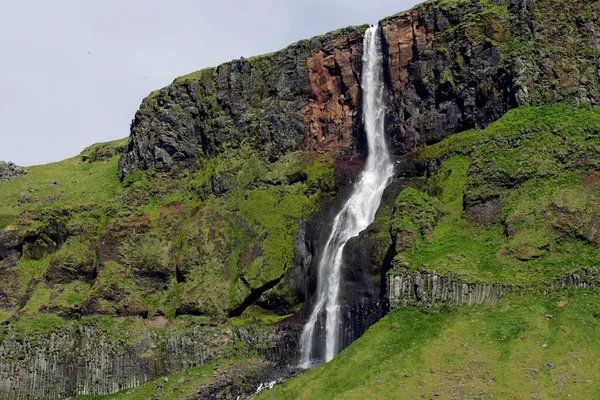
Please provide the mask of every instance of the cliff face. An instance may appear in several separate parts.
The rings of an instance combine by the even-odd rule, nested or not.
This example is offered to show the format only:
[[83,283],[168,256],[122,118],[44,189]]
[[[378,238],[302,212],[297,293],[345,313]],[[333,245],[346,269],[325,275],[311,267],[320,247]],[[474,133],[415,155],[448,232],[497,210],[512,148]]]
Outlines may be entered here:
[[[436,142],[453,133],[467,129],[483,127],[502,116],[508,109],[521,105],[565,101],[578,105],[596,104],[598,97],[598,67],[596,54],[600,49],[599,29],[594,5],[583,1],[564,3],[551,0],[445,1],[430,2],[381,21],[388,95],[386,129],[397,153],[405,153],[421,145]],[[300,42],[273,54],[234,61],[176,79],[174,83],[146,98],[132,123],[130,143],[119,164],[120,176],[125,176],[135,169],[169,170],[174,164],[195,165],[199,157],[216,154],[222,146],[248,142],[268,159],[274,159],[291,150],[338,151],[351,153],[361,149],[363,138],[360,114],[360,82],[363,27],[345,29]]]
[[339,32],[305,40],[273,54],[238,60],[176,79],[173,84],[152,94],[144,100],[132,123],[130,144],[118,165],[122,177],[137,168],[143,169],[152,168],[161,171],[168,170],[176,163],[195,165],[199,157],[215,155],[223,146],[238,146],[242,142],[246,142],[268,159],[273,160],[288,152],[301,149],[330,150],[335,148],[352,149],[359,130],[360,78],[363,27],[343,29]]
[[432,2],[382,21],[388,77],[391,90],[390,107],[386,116],[388,132],[400,152],[407,152],[425,143],[431,144],[452,133],[473,128],[481,128],[503,115],[508,109],[525,104],[545,104],[561,101],[569,101],[576,105],[596,104],[599,98],[596,52],[600,51],[597,20],[590,16],[598,11],[585,2],[531,1],[511,0],[487,2]]
[[106,395],[137,386],[141,383],[184,369],[194,367],[217,360],[257,355],[275,363],[294,360],[296,349],[295,345],[297,332],[274,327],[255,326],[246,328],[199,326],[190,326],[180,332],[169,328],[149,329],[141,321],[131,320],[124,323],[130,329],[135,326],[136,334],[134,340],[115,339],[115,333],[109,334],[97,328],[82,326],[75,330],[54,333],[46,338],[24,338],[20,340],[6,340],[0,347],[0,397],[7,400],[37,398],[62,398],[80,395]]

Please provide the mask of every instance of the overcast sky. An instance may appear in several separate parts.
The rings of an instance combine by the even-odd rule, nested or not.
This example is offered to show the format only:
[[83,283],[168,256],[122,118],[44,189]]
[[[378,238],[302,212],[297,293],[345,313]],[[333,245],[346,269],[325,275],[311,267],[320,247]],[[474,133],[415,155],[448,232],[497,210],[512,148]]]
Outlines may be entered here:
[[128,137],[130,122],[142,99],[153,90],[167,85],[177,76],[244,56],[248,57],[277,50],[291,43],[346,26],[375,22],[384,17],[410,8],[419,1],[412,0],[120,0],[0,0],[0,160],[12,161],[20,165],[41,164],[61,160],[75,155],[92,143]]

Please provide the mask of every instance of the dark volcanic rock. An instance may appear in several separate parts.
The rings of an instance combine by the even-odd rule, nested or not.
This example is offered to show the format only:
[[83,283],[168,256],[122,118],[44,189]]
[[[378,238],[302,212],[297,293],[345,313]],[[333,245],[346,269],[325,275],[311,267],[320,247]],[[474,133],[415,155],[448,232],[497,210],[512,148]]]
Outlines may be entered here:
[[443,304],[454,305],[473,305],[480,304],[495,305],[503,294],[510,289],[508,285],[489,283],[468,283],[446,276],[440,276],[434,273],[417,271],[413,273],[389,275],[387,281],[388,301],[391,308],[411,306],[430,307]]
[[199,387],[194,395],[188,398],[188,400],[222,399],[235,400],[249,399],[256,393],[259,386],[291,375],[291,371],[284,367],[271,362],[260,360],[250,360],[248,361],[241,361],[229,366],[217,368],[213,373],[209,382],[204,384]]
[[[121,337],[111,337],[100,329],[84,325],[73,331],[57,332],[43,338],[6,339],[0,346],[0,398],[9,400],[35,398],[63,398],[78,395],[105,395],[131,388],[169,373],[204,364],[218,359],[257,356],[264,358],[233,370],[240,373],[230,375],[238,378],[247,374],[242,386],[244,393],[257,386],[263,378],[282,377],[281,372],[276,366],[285,362],[295,355],[297,332],[281,327],[256,325],[237,328],[226,326],[199,326],[189,327],[185,330],[147,329],[139,319],[130,319],[129,323],[137,325],[135,340],[126,341]],[[219,382],[228,379],[225,374]],[[214,384],[212,388],[223,385]],[[128,335],[124,331],[119,334]]]
[[[433,143],[462,130],[483,127],[502,116],[509,109],[525,104],[542,104],[560,101],[582,106],[595,105],[599,99],[597,54],[600,50],[600,38],[595,9],[583,0],[566,4],[541,1],[496,0],[492,6],[473,0],[459,3],[429,2],[381,21],[385,77],[387,89],[386,132],[397,153],[405,153],[421,145]],[[194,165],[199,157],[215,154],[225,144],[249,143],[267,159],[274,159],[291,150],[364,152],[364,137],[361,118],[360,80],[363,27],[348,28],[298,43],[269,55],[237,60],[176,79],[174,83],[148,96],[143,102],[131,126],[131,140],[120,161],[119,172],[122,178],[135,169],[170,170],[174,164]],[[581,15],[594,15],[582,21]]]
[[145,98],[131,125],[131,140],[119,163],[119,173],[122,178],[135,169],[154,168],[159,171],[169,170],[175,163],[194,165],[199,157],[216,154],[224,144],[236,146],[241,142],[248,142],[266,158],[272,160],[287,152],[304,148],[327,150],[338,148],[352,148],[359,131],[360,60],[362,52],[362,30],[355,28],[347,28],[338,33],[305,40],[273,54],[233,61],[212,69],[207,69],[176,79],[174,83]]

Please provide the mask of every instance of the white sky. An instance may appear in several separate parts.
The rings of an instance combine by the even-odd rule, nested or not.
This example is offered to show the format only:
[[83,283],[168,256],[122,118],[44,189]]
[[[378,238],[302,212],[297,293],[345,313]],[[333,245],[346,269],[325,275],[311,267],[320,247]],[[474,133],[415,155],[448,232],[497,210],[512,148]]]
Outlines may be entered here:
[[75,155],[92,143],[128,137],[130,122],[142,99],[151,91],[169,84],[175,77],[237,58],[272,52],[293,42],[347,26],[375,22],[387,16],[410,8],[420,1],[403,0],[161,0],[0,0],[0,160],[12,161],[20,165],[41,164],[61,160]]

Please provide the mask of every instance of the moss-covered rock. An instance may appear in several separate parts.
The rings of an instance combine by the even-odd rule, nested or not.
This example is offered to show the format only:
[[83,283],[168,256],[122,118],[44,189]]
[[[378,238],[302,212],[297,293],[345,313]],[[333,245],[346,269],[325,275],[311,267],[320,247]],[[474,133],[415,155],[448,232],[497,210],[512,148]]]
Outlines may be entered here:
[[439,209],[438,200],[416,189],[410,187],[403,190],[395,201],[391,223],[390,227],[390,231],[395,243],[395,251],[398,253],[417,249],[421,242],[432,242],[433,230],[437,221],[439,213]]
[[119,264],[112,262],[106,262],[103,267],[90,290],[89,296],[82,308],[85,314],[101,314],[111,316],[132,316],[137,315],[144,316],[148,314],[148,306],[140,291],[136,286],[131,272]]
[[546,281],[555,275],[568,273],[578,268],[592,266],[598,250],[597,232],[599,209],[596,195],[599,145],[597,131],[600,126],[599,111],[557,105],[536,108],[525,107],[514,110],[476,135],[472,131],[457,135],[451,139],[421,150],[415,158],[440,164],[431,176],[415,181],[419,189],[434,197],[440,211],[436,224],[431,205],[414,189],[403,191],[398,201],[404,197],[403,206],[420,204],[411,221],[403,222],[419,235],[402,234],[399,238],[410,245],[417,242],[419,246],[398,248],[395,264],[399,268],[412,270],[422,268],[462,275],[468,279],[514,283]]

